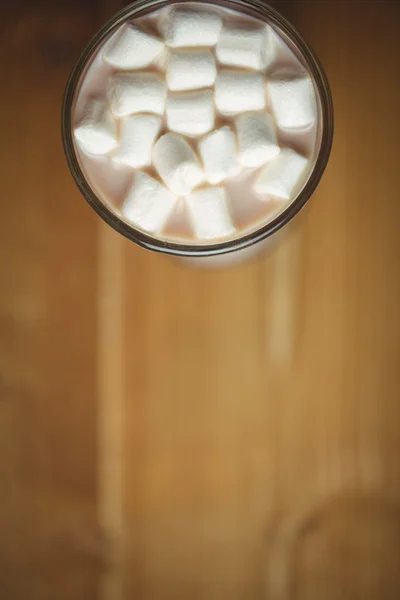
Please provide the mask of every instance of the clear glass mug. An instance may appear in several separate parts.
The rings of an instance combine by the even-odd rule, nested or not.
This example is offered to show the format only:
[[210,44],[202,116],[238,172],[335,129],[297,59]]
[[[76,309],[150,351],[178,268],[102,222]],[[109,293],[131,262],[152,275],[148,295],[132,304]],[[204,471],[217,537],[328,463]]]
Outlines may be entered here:
[[223,265],[237,262],[252,256],[265,247],[268,238],[288,223],[300,210],[310,198],[318,185],[328,162],[332,145],[334,124],[332,98],[328,81],[321,64],[314,53],[293,26],[278,11],[258,0],[219,0],[215,2],[202,2],[201,4],[231,9],[269,24],[295,53],[312,78],[317,99],[318,112],[317,149],[314,167],[303,187],[291,203],[279,214],[255,230],[243,234],[236,238],[214,243],[198,243],[194,244],[174,242],[161,239],[142,231],[126,221],[109,207],[94,191],[86,178],[74,144],[73,133],[73,112],[77,95],[86,72],[98,50],[123,23],[149,14],[164,7],[177,4],[186,0],[142,0],[124,8],[108,21],[101,30],[97,32],[84,51],[74,68],[67,84],[62,109],[62,136],[65,154],[70,171],[80,191],[89,204],[105,222],[127,238],[146,249],[188,259],[201,258],[197,263]]

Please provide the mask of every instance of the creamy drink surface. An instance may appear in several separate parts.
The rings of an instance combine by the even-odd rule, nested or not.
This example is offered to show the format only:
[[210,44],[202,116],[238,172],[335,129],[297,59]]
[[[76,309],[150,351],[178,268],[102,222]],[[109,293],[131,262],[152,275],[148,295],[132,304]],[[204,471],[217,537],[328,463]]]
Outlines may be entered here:
[[239,238],[263,227],[284,211],[298,196],[312,173],[320,146],[320,101],[313,81],[295,47],[266,22],[212,4],[182,3],[159,9],[137,19],[129,20],[113,32],[93,57],[78,86],[73,109],[74,144],[80,166],[93,192],[117,217],[134,228],[163,241],[197,245],[218,243]]

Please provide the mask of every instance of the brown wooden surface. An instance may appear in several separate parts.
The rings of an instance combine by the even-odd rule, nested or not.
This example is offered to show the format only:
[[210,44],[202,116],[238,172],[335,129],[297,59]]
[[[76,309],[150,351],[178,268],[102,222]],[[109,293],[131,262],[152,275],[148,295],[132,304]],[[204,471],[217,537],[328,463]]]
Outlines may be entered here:
[[1,10],[1,134],[0,457],[0,596],[2,600],[271,600],[392,599],[400,597],[400,374],[400,270],[399,82],[398,35],[400,8],[398,1],[297,1],[274,3],[300,30],[318,53],[331,81],[336,111],[336,136],[330,165],[310,205],[283,234],[279,244],[261,259],[230,270],[212,272],[192,269],[136,248],[102,224],[81,198],[66,168],[60,143],[60,104],[67,75],[89,35],[121,4],[118,0],[30,3],[19,0]]

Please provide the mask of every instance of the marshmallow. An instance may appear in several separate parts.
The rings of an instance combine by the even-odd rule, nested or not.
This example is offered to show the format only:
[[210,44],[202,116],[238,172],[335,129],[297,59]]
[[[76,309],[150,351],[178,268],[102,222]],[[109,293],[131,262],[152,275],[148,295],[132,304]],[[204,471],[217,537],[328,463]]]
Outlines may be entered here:
[[317,111],[315,94],[312,82],[308,74],[300,75],[287,70],[282,70],[271,75],[271,77],[268,81],[267,87],[273,112],[278,125],[281,129],[304,128],[308,127],[316,121]]
[[107,105],[101,100],[91,99],[85,107],[82,119],[79,124],[74,130],[74,136],[82,150],[90,154],[97,155],[105,155],[117,147],[117,125],[115,120],[109,111]]
[[153,35],[147,33],[135,25],[126,24],[122,27],[112,39],[104,52],[103,59],[117,69],[126,70],[138,69],[149,66],[161,53],[165,47],[165,43]]
[[131,167],[139,167],[151,165],[151,159],[152,147],[161,127],[161,118],[154,115],[148,115],[138,114],[126,118],[121,121],[120,132],[120,144],[113,156],[113,161],[118,164]]
[[195,136],[202,135],[214,128],[215,112],[212,93],[209,89],[204,91],[170,94],[167,99],[166,107],[167,123],[168,127],[173,131],[189,136]]
[[186,200],[189,211],[190,218],[195,235],[200,239],[208,239],[221,238],[235,233],[236,229],[232,222],[228,207],[226,190],[222,187],[209,187],[194,192],[188,196]]
[[121,208],[122,215],[129,222],[145,231],[153,233],[160,232],[166,223],[175,205],[176,197],[159,182],[145,173],[138,171],[135,175],[133,184],[128,193]]
[[198,185],[204,181],[204,172],[193,150],[186,140],[180,136],[172,133],[167,133],[160,138],[156,143],[153,150],[153,163],[159,174],[171,191],[178,195],[185,195],[189,193]]
[[239,150],[239,161],[245,167],[258,167],[275,158],[280,153],[280,148],[277,143],[275,127],[272,117],[266,113],[256,113],[239,116],[236,122]]
[[161,20],[160,27],[164,35],[167,45],[171,47],[194,47],[198,46],[205,47],[209,47],[213,46],[217,43],[220,33],[222,25],[222,18],[216,13],[203,10],[192,10],[184,8],[172,8],[166,18]]
[[221,114],[228,115],[233,115],[242,112],[261,110],[265,108],[266,102],[266,98],[263,74],[256,72],[248,72],[222,69],[219,73],[216,79],[215,92],[215,100],[217,108]]
[[125,117],[135,113],[141,112],[152,113],[162,115],[164,111],[166,95],[166,85],[163,79],[155,73],[138,73],[136,74],[117,74],[111,80],[108,92],[108,96],[112,112],[117,117]]
[[279,63],[279,65],[296,70],[304,70],[301,63],[292,50],[283,40],[270,25],[266,25],[265,32],[266,30],[266,44],[264,54],[264,67],[268,70],[275,68]]
[[196,89],[213,85],[216,77],[216,69],[215,60],[210,50],[187,50],[183,51],[170,51],[166,69],[166,77],[168,88],[173,91]]
[[271,26],[267,25],[265,29],[266,33],[265,40],[266,38],[266,44],[264,53],[265,67],[268,68],[274,63],[276,63],[279,59],[284,57],[286,52],[290,52],[286,45]]
[[207,181],[213,184],[219,183],[227,177],[235,175],[238,171],[236,144],[235,136],[230,127],[225,126],[220,129],[212,132],[199,142],[199,150],[205,169]]
[[216,47],[216,55],[218,60],[221,64],[254,69],[262,69],[265,65],[265,55],[267,39],[265,27],[260,27],[226,24],[222,30],[221,35]]
[[255,182],[254,189],[257,193],[265,194],[286,200],[290,200],[295,187],[298,184],[308,165],[308,160],[291,149],[284,148],[276,159],[266,165],[262,170]]

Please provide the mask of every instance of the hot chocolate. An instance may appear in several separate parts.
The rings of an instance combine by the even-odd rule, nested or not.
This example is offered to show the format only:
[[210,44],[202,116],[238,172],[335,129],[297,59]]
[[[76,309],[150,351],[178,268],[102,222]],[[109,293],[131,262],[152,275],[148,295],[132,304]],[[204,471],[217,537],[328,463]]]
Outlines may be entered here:
[[263,20],[215,4],[187,2],[165,6],[119,24],[97,48],[80,77],[71,107],[71,120],[74,149],[80,168],[92,191],[104,206],[127,226],[169,244],[183,244],[194,247],[216,245],[238,239],[262,228],[286,210],[298,196],[313,172],[321,143],[321,100],[313,77],[297,47],[276,28]]

